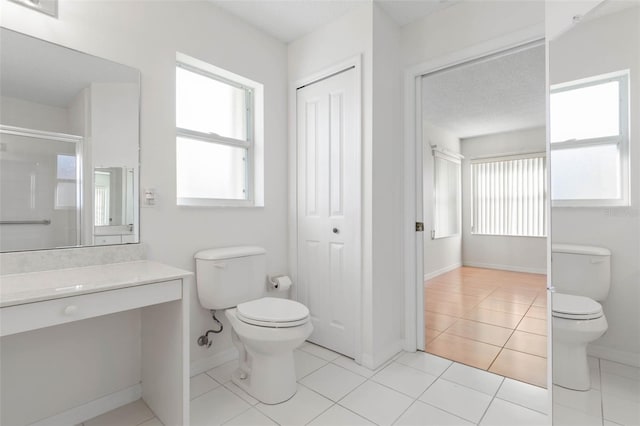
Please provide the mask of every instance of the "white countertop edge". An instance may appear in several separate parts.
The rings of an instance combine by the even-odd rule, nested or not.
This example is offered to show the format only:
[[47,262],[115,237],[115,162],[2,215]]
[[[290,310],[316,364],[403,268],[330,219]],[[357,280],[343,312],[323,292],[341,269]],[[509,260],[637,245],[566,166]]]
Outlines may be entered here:
[[184,270],[153,261],[145,260],[133,261],[35,272],[12,274],[0,276],[0,308],[18,305],[106,291],[184,278],[192,276],[192,272]]

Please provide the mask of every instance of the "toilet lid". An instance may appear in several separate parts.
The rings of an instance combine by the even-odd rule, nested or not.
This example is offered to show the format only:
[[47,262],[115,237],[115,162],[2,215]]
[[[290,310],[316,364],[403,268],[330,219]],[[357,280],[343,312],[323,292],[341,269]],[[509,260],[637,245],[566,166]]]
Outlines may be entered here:
[[292,300],[277,298],[266,297],[237,305],[237,318],[246,323],[266,327],[292,327],[304,324],[308,321],[309,315],[309,309],[304,305]]
[[557,293],[553,293],[552,300],[552,315],[555,317],[571,319],[595,319],[603,316],[602,306],[597,302],[587,297]]

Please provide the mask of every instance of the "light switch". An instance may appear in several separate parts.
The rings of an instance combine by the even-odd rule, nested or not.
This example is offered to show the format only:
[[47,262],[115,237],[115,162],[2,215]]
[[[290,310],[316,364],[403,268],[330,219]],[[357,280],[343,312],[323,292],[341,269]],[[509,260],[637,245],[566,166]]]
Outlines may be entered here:
[[142,205],[146,207],[153,207],[157,205],[157,193],[155,189],[153,188],[147,188],[143,190],[142,195]]

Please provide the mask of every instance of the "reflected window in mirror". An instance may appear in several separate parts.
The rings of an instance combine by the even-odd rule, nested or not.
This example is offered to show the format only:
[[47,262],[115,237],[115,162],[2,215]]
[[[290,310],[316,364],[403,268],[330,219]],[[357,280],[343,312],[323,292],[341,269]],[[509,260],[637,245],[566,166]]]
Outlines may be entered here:
[[189,206],[253,206],[256,199],[255,179],[257,166],[261,162],[256,162],[256,137],[258,133],[256,126],[256,90],[261,89],[261,85],[229,72],[181,55],[176,67],[176,104],[177,204]]
[[628,71],[616,73],[579,80],[552,86],[550,100],[551,172],[553,178],[551,184],[553,206],[624,206],[629,204],[628,190],[628,130],[629,124]]
[[62,154],[57,154],[57,179],[55,205],[55,209],[66,209],[77,208],[79,204],[77,199],[79,195],[79,181],[77,178],[77,160],[76,155]]

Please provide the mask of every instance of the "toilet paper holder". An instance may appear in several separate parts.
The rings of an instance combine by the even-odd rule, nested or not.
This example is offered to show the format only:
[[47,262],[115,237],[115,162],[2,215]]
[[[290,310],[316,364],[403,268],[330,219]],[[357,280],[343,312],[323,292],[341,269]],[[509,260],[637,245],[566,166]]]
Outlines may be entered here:
[[291,278],[284,274],[282,275],[268,276],[268,280],[272,288],[276,290],[287,290],[292,284]]

